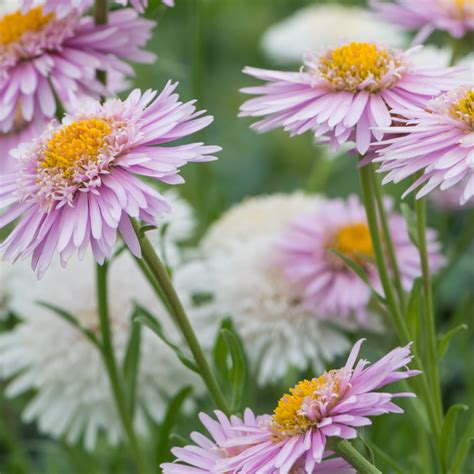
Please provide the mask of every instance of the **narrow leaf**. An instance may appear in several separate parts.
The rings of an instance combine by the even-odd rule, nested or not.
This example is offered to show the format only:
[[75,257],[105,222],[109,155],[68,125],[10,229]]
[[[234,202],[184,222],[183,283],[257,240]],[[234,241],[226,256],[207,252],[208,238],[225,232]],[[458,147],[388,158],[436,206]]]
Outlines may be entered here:
[[160,465],[166,458],[169,453],[170,446],[169,443],[171,436],[170,437],[171,432],[175,426],[178,416],[185,401],[192,394],[192,387],[186,386],[178,392],[178,394],[172,399],[168,405],[167,411],[160,428],[156,452],[156,465]]
[[465,324],[461,324],[451,329],[444,334],[439,337],[438,346],[438,352],[440,361],[446,353],[450,343],[451,339],[461,331],[467,330],[468,326]]
[[461,404],[453,404],[449,409],[445,417],[442,428],[441,433],[441,439],[440,446],[442,447],[441,454],[443,465],[447,466],[451,459],[453,447],[455,443],[456,433],[455,429],[458,416],[459,412],[468,410],[468,406]]
[[386,301],[384,297],[374,289],[369,280],[368,276],[362,266],[361,266],[353,260],[334,248],[331,249],[331,253],[332,252],[344,261],[344,263],[356,273],[367,285],[369,287],[376,298],[381,304],[386,305]]
[[407,308],[407,313],[406,317],[409,330],[412,338],[416,340],[419,332],[420,321],[421,319],[420,315],[421,309],[421,297],[422,283],[420,278],[416,278],[413,284],[412,289],[410,293]]
[[416,226],[416,216],[415,212],[411,209],[407,203],[401,203],[401,211],[405,219],[407,226],[408,232],[410,239],[414,245],[418,247],[418,236]]
[[100,349],[101,345],[97,337],[94,332],[87,328],[83,326],[77,318],[71,313],[53,304],[47,302],[41,301],[37,301],[37,304],[52,311],[54,313],[69,323],[76,328],[98,348]]
[[199,370],[193,361],[175,344],[166,336],[161,325],[157,319],[143,307],[137,305],[137,309],[141,314],[135,317],[134,321],[147,327],[155,333],[166,345],[172,349],[183,364],[184,365],[191,370],[199,374]]
[[135,403],[135,397],[137,376],[140,358],[141,334],[141,325],[135,322],[134,319],[136,315],[136,311],[133,311],[131,318],[131,330],[127,346],[123,364],[123,371],[131,414],[134,413]]
[[238,412],[241,406],[244,391],[246,372],[246,363],[241,343],[236,333],[229,329],[223,328],[221,331],[232,361],[232,366],[230,370],[230,379],[232,391],[232,403],[231,401],[232,412]]

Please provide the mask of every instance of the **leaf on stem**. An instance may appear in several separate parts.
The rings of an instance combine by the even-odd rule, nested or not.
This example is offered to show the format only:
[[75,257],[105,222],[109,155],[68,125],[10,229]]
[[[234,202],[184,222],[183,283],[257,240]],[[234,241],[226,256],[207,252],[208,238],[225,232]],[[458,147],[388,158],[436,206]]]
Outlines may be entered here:
[[220,332],[214,348],[214,361],[217,369],[222,378],[230,384],[232,396],[231,409],[232,412],[237,412],[241,407],[245,384],[245,380],[247,371],[245,358],[242,344],[229,319],[222,321]]
[[44,301],[37,301],[37,304],[52,311],[54,313],[69,323],[76,328],[88,339],[99,349],[101,349],[101,344],[94,332],[87,328],[83,326],[77,318],[71,313],[66,310],[55,305]]
[[410,293],[407,307],[407,311],[406,318],[409,331],[412,339],[416,340],[419,332],[420,324],[421,303],[422,283],[421,278],[416,278],[414,282]]
[[405,219],[407,226],[409,236],[412,243],[413,243],[417,248],[419,244],[416,221],[416,216],[415,212],[411,209],[407,203],[401,203],[401,211]]
[[126,385],[127,397],[132,415],[134,413],[135,401],[136,384],[140,358],[141,334],[141,325],[134,321],[137,314],[136,308],[132,313],[131,318],[131,330],[123,363],[123,372]]
[[139,315],[135,316],[134,321],[147,327],[155,333],[166,345],[172,349],[183,364],[189,369],[197,373],[200,373],[194,362],[174,343],[166,336],[162,327],[158,319],[147,310],[141,306],[136,304],[136,309]]
[[345,264],[351,269],[365,282],[372,292],[376,298],[381,304],[386,305],[386,299],[379,293],[375,290],[371,284],[367,274],[361,265],[360,265],[350,258],[345,255],[335,248],[331,248],[330,251],[332,252],[344,261]]
[[[166,460],[170,446],[169,444],[172,436],[171,432],[176,424],[177,418],[185,401],[192,393],[192,386],[187,386],[182,389],[173,397],[168,405],[167,411],[160,428],[156,452],[156,465],[159,465]],[[184,444],[187,444],[186,440]]]
[[455,441],[456,435],[456,424],[458,416],[461,411],[468,411],[468,406],[461,404],[454,404],[449,408],[444,420],[442,427],[440,441],[441,451],[440,455],[444,466],[448,466],[450,462]]
[[438,344],[438,356],[440,360],[443,358],[447,351],[452,338],[460,332],[465,330],[469,327],[465,324],[459,324],[459,325],[451,329],[444,334],[439,337]]

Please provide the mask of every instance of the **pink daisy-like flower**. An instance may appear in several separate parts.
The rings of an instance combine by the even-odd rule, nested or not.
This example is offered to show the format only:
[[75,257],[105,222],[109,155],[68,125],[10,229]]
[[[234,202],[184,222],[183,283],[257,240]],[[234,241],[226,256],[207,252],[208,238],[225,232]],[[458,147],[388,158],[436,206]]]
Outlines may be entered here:
[[52,118],[56,112],[56,96],[66,107],[70,101],[71,94],[90,96],[110,95],[114,90],[114,86],[106,88],[96,79],[97,71],[104,70],[114,76],[133,75],[133,69],[123,60],[130,60],[138,62],[150,62],[154,60],[154,55],[140,49],[150,37],[154,22],[140,18],[134,10],[128,9],[110,13],[109,24],[96,26],[91,17],[82,17],[76,10],[60,20],[54,13],[44,13],[41,7],[35,7],[23,14],[18,11],[0,17],[0,123],[0,133],[10,133],[20,113],[25,122],[31,122],[33,118],[42,115],[48,119]]
[[261,133],[281,126],[293,136],[311,130],[316,138],[328,137],[334,150],[348,141],[355,142],[358,153],[365,154],[373,138],[382,140],[383,132],[372,127],[389,127],[392,122],[391,109],[409,106],[424,106],[429,99],[460,84],[461,69],[417,66],[411,58],[418,48],[413,48],[405,52],[372,43],[351,43],[317,54],[307,55],[305,67],[299,72],[280,72],[246,67],[243,72],[267,82],[264,86],[243,88],[242,92],[260,96],[243,103],[240,116],[265,117],[252,126]]
[[[316,311],[322,318],[329,319],[336,316],[350,323],[356,321],[359,325],[372,326],[369,308],[371,290],[359,276],[351,269],[331,249],[335,249],[360,265],[365,271],[373,287],[382,295],[383,291],[375,264],[373,248],[365,211],[358,197],[354,195],[345,200],[339,199],[323,201],[310,212],[306,212],[295,218],[287,231],[279,240],[277,259],[283,268],[284,274],[289,280],[300,286],[303,300],[308,307]],[[389,205],[385,205],[389,213],[388,221],[402,278],[403,287],[409,291],[415,278],[421,274],[419,254],[417,249],[410,239],[405,219],[399,214],[392,212]],[[433,271],[439,268],[444,260],[440,252],[440,245],[433,230],[428,230],[427,234],[430,263]]]
[[[180,448],[173,448],[172,453],[178,458],[172,463],[165,463],[160,466],[165,474],[208,474],[212,472],[242,472],[240,471],[226,471],[215,469],[219,461],[236,456],[253,446],[253,443],[242,442],[242,438],[246,436],[255,436],[255,432],[267,433],[267,427],[271,422],[271,417],[267,415],[256,417],[252,411],[247,407],[242,420],[236,416],[228,417],[220,411],[215,412],[217,421],[204,413],[200,413],[200,420],[212,437],[212,440],[198,432],[191,433],[191,439],[195,444]],[[355,471],[344,459],[332,457],[314,465],[312,471],[305,471],[303,464],[297,462],[293,471],[295,474],[307,472],[315,474],[355,474]],[[227,448],[223,445],[235,439],[239,440],[238,446],[234,446]],[[264,472],[271,474],[276,474],[283,472],[278,469],[272,468]],[[324,457],[330,456],[332,453],[325,452]]]
[[468,32],[474,30],[474,2],[470,0],[396,0],[392,2],[376,0],[371,0],[370,4],[379,15],[385,20],[393,24],[397,24],[414,31],[418,31],[415,42],[422,42],[436,29],[446,31],[455,38],[459,38],[463,36]]
[[215,472],[237,472],[241,474],[290,472],[295,467],[300,468],[295,472],[308,473],[315,472],[314,468],[322,461],[326,448],[328,436],[346,439],[356,438],[357,434],[356,427],[371,425],[370,416],[376,416],[388,413],[404,413],[392,400],[401,397],[414,397],[414,393],[395,393],[379,392],[378,389],[394,382],[420,374],[418,370],[399,370],[411,362],[410,346],[396,348],[367,368],[367,360],[361,360],[354,366],[363,340],[359,340],[354,346],[344,367],[324,373],[317,378],[301,381],[280,399],[272,417],[250,424],[244,424],[241,429],[248,432],[241,436],[221,441],[221,447],[228,450],[233,449],[243,451],[233,457],[221,459],[217,464]]
[[[73,10],[85,11],[92,6],[94,0],[44,0],[44,6],[45,12],[55,12],[59,17],[63,17]],[[148,0],[115,0],[115,3],[125,6],[129,3],[136,10],[140,13],[143,13],[148,5]],[[23,11],[27,10],[33,6],[36,0],[24,0]],[[169,7],[174,7],[174,0],[162,0],[163,4]]]
[[461,206],[474,198],[474,88],[470,86],[461,86],[431,101],[425,109],[401,110],[399,113],[406,117],[406,125],[384,130],[388,133],[403,133],[403,135],[384,142],[387,146],[378,151],[380,156],[373,161],[381,161],[380,172],[388,172],[382,183],[394,182],[396,183],[423,170],[423,175],[408,188],[404,195],[421,186],[415,197],[420,198],[437,188],[443,191],[455,185],[463,185],[463,192],[459,194]]
[[181,103],[177,94],[172,94],[177,85],[168,83],[157,98],[155,91],[133,91],[126,100],[110,99],[102,105],[93,99],[76,104],[76,112],[65,117],[61,124],[52,123],[42,136],[30,143],[22,144],[11,153],[20,161],[19,172],[0,176],[0,206],[5,209],[0,217],[0,229],[19,217],[20,221],[0,247],[4,260],[32,257],[32,268],[41,276],[46,270],[55,252],[59,252],[62,264],[76,251],[82,256],[90,244],[96,259],[100,264],[110,255],[116,240],[117,229],[135,256],[140,254],[139,244],[130,222],[129,215],[151,224],[155,222],[155,215],[169,212],[169,205],[154,188],[140,180],[138,176],[145,176],[169,184],[178,184],[183,182],[178,169],[190,161],[209,161],[220,148],[199,143],[169,146],[164,145],[192,134],[210,124],[213,117],[200,117],[204,112],[197,112],[193,102]]

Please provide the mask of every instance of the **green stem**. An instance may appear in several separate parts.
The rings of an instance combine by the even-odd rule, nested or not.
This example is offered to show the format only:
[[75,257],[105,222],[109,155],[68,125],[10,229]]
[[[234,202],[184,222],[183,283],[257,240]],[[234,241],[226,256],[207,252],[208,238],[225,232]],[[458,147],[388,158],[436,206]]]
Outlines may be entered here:
[[392,239],[387,216],[383,200],[383,195],[380,181],[377,177],[372,166],[370,166],[369,169],[371,175],[374,193],[376,199],[379,217],[384,238],[385,247],[394,279],[395,287],[399,300],[404,312],[406,307],[405,297],[405,293],[403,289],[401,275],[394,248],[393,240]]
[[108,307],[107,288],[107,271],[108,267],[106,263],[103,265],[96,265],[96,273],[98,308],[102,340],[101,349],[102,356],[108,374],[114,398],[120,419],[129,442],[132,453],[140,472],[144,474],[149,472],[143,459],[139,444],[133,426],[133,424],[126,397],[124,384],[119,372],[114,350]]
[[207,388],[217,407],[227,414],[230,414],[230,410],[215,376],[209,365],[199,342],[186,314],[183,306],[176,292],[166,269],[146,236],[140,231],[138,223],[132,221],[136,233],[139,239],[142,252],[143,259],[146,263],[151,273],[158,283],[173,317],[178,325],[187,343],[197,365],[201,376]]
[[[108,0],[95,0],[94,7],[94,20],[96,25],[103,25],[107,24],[108,18]],[[105,85],[107,81],[106,72],[105,70],[97,70],[97,79]]]
[[[405,320],[397,304],[389,275],[385,263],[384,254],[382,245],[375,201],[373,197],[374,191],[372,184],[372,164],[368,164],[360,168],[360,180],[362,195],[375,256],[376,264],[383,288],[389,312],[401,343],[408,344],[412,339]],[[423,372],[420,382],[416,381],[411,382],[418,387],[429,414],[429,419],[434,433],[438,434],[441,426],[440,420],[436,412],[435,402],[433,401],[427,379],[423,368],[423,364],[417,353],[417,346],[414,350],[416,366]]]
[[417,222],[418,245],[421,263],[423,289],[424,295],[424,313],[426,329],[427,347],[427,356],[428,376],[431,387],[432,393],[435,403],[436,415],[441,425],[443,414],[438,366],[438,355],[437,340],[433,302],[433,297],[427,247],[426,232],[426,203],[424,199],[418,199],[415,203]]
[[368,474],[382,474],[382,472],[359,453],[347,440],[340,441],[334,448],[334,451],[338,454],[350,464],[357,469],[357,473]]
[[372,164],[368,164],[360,168],[360,180],[362,195],[372,242],[377,267],[384,292],[385,298],[400,340],[405,344],[411,341],[411,337],[408,330],[404,317],[397,304],[389,274],[386,265],[378,221],[377,214],[376,203],[373,198],[375,191],[372,185],[372,175],[373,173]]

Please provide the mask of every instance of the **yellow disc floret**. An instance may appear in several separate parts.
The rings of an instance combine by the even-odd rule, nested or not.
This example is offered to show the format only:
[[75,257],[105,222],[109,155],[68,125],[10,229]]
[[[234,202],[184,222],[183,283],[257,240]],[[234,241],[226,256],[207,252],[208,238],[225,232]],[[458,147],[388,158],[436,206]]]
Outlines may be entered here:
[[337,233],[332,243],[332,246],[342,253],[358,261],[373,257],[374,253],[370,232],[366,223],[356,223],[341,228]]
[[97,163],[99,159],[101,151],[108,145],[107,138],[112,133],[112,128],[107,121],[99,119],[90,118],[90,119],[75,121],[68,125],[56,131],[48,141],[43,157],[39,163],[39,168],[55,174],[61,173],[62,177],[69,179],[73,178],[75,171],[79,168],[86,166],[91,163]]
[[326,413],[340,397],[341,381],[348,374],[344,368],[338,370],[333,370],[311,380],[304,380],[299,383],[280,399],[272,417],[274,430],[276,439],[282,436],[292,436],[304,433],[319,422],[320,411],[323,406]]
[[387,73],[401,65],[401,60],[399,56],[391,51],[374,43],[354,42],[329,51],[320,57],[318,67],[320,75],[332,84],[336,90],[343,90],[354,91],[360,88],[374,91],[388,86],[400,78],[395,74],[392,78],[387,78]]
[[3,16],[0,20],[0,45],[5,46],[17,42],[25,33],[41,31],[54,17],[53,13],[44,15],[41,7],[36,7],[23,14],[19,11]]
[[465,96],[463,97],[457,102],[452,105],[451,112],[455,118],[460,119],[471,127],[474,127],[474,89],[466,90]]

